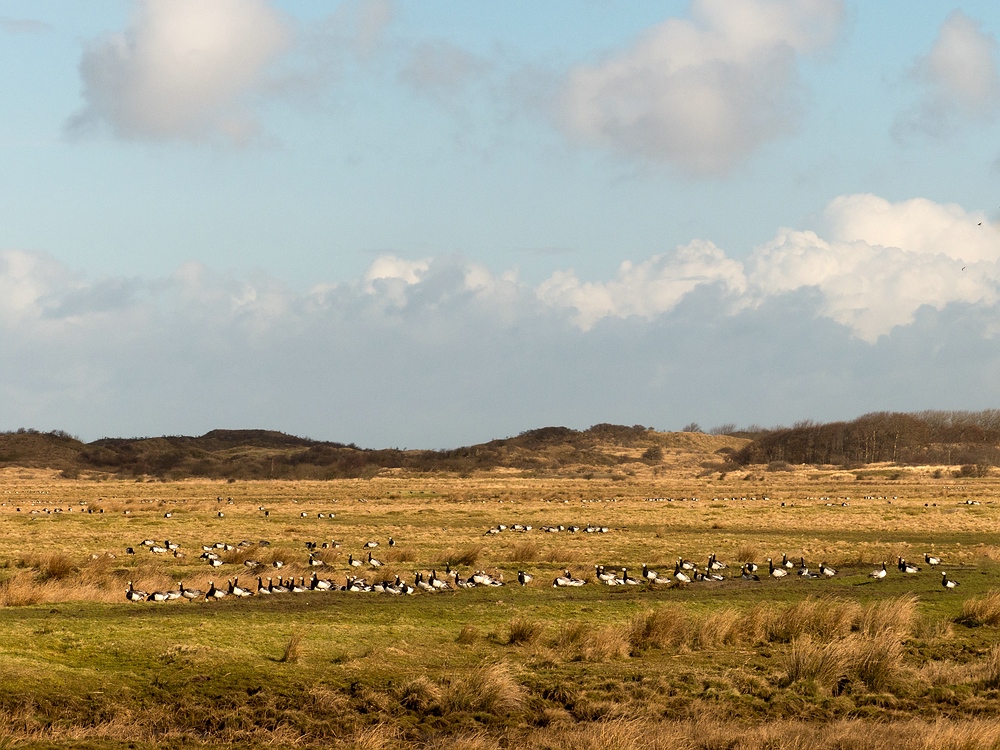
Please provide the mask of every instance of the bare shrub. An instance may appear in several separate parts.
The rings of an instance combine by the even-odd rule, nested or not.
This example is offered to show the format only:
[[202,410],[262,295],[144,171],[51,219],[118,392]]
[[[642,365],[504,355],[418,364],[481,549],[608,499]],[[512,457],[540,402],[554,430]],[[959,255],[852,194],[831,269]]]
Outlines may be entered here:
[[533,644],[538,641],[545,629],[544,623],[523,618],[515,618],[508,624],[509,631],[507,639],[507,645]]

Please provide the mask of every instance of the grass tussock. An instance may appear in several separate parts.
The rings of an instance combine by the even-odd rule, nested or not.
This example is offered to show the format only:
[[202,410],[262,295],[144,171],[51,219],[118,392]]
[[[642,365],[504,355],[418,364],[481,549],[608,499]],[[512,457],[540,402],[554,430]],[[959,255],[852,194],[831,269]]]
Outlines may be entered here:
[[540,550],[538,544],[532,541],[525,541],[517,544],[512,548],[508,556],[510,562],[524,563],[536,561],[540,555]]
[[290,636],[283,653],[279,660],[280,663],[285,663],[294,664],[300,660],[302,649],[302,635],[301,631],[296,631]]
[[1000,627],[1000,589],[993,589],[981,597],[966,599],[963,603],[960,614],[956,619],[957,623],[972,627]]
[[562,627],[554,644],[555,648],[570,661],[596,662],[600,663],[625,658],[630,655],[631,647],[626,629],[615,625],[609,625],[598,627],[586,622],[576,622]]
[[511,620],[508,626],[508,635],[506,641],[508,645],[529,645],[538,642],[545,630],[545,625],[541,622],[524,618],[516,618]]
[[459,550],[454,550],[450,551],[446,554],[444,562],[449,563],[453,566],[474,566],[479,560],[485,549],[482,544],[473,544]]
[[891,635],[871,636],[855,635],[825,643],[816,642],[808,635],[796,639],[784,654],[785,684],[789,685],[800,681],[811,681],[822,687],[828,692],[839,692],[847,683],[856,682],[873,692],[883,692],[891,690],[899,685],[905,673],[902,643]]
[[634,617],[628,627],[628,639],[632,653],[639,653],[651,649],[666,649],[675,650],[690,646],[695,628],[685,611],[680,606],[670,606],[646,611]]
[[513,676],[509,667],[504,663],[497,663],[469,670],[449,683],[444,690],[442,704],[445,710],[455,712],[483,713],[498,716],[506,716],[520,711],[525,704],[527,692]]
[[416,552],[412,549],[395,547],[387,549],[383,555],[385,563],[411,563],[416,562],[417,558]]
[[480,629],[468,622],[463,627],[456,639],[456,643],[463,645],[469,645],[476,642],[481,636]]

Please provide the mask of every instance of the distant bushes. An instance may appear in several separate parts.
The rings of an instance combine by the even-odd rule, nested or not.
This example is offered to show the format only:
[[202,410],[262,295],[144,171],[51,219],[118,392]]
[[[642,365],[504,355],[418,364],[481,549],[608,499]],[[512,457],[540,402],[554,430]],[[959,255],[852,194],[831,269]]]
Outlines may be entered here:
[[805,421],[792,426],[763,432],[753,441],[731,455],[731,459],[738,464],[828,464],[856,466],[877,462],[963,464],[963,476],[981,476],[1000,460],[1000,409],[977,412],[927,411],[913,414],[881,412],[864,415],[852,421],[821,424]]

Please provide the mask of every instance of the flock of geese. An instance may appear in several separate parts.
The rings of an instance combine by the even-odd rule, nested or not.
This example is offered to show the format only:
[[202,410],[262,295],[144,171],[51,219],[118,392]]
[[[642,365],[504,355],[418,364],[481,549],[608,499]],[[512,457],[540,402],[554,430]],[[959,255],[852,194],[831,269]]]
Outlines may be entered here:
[[[188,588],[179,580],[173,589],[146,591],[135,588],[132,581],[128,582],[125,594],[127,601],[163,602],[182,599],[212,601],[221,599],[319,591],[369,592],[395,595],[411,595],[420,592],[433,593],[451,590],[505,586],[502,573],[493,576],[480,569],[465,578],[447,564],[443,575],[439,576],[437,570],[415,573],[412,585],[398,576],[368,582],[364,577],[353,575],[353,571],[366,565],[374,573],[384,565],[371,554],[379,542],[369,541],[364,546],[367,551],[367,562],[348,555],[349,571],[342,585],[331,578],[322,578],[315,569],[326,567],[326,563],[316,557],[315,549],[341,545],[336,542],[319,544],[306,542],[309,553],[308,565],[314,569],[311,576],[256,576],[256,588],[240,586],[238,575],[227,579],[225,586],[216,586],[215,581],[210,581],[207,590]],[[839,572],[822,561],[816,570],[809,569],[802,556],[797,564],[784,555],[779,563],[768,557],[766,571],[752,562],[741,563],[738,574],[725,575],[730,566],[712,553],[703,567],[682,557],[677,559],[672,572],[662,575],[644,563],[639,577],[630,575],[627,568],[608,569],[603,565],[595,565],[595,581],[608,586],[647,584],[670,587],[702,582],[720,582],[728,580],[760,581],[762,576],[780,580],[793,576],[810,579],[832,578]],[[221,542],[203,547],[202,557],[215,567],[222,564],[218,552],[255,546],[253,542],[244,541],[235,546]],[[567,568],[552,581],[552,588],[583,587],[590,581],[575,576]],[[178,545],[166,541],[161,545],[153,540],[145,540],[141,545],[155,554],[179,553]],[[921,567],[898,557],[896,569],[904,576],[921,572]],[[868,576],[877,581],[890,575],[884,562]],[[516,581],[522,586],[528,586],[535,577],[520,569]],[[942,571],[942,586],[947,590],[955,589],[959,584]],[[925,563],[930,566],[940,566],[941,558],[925,554]],[[261,563],[248,559],[243,562],[247,567],[259,568]],[[275,558],[271,564],[279,569],[285,563]],[[262,539],[256,546],[266,547],[271,543]],[[396,543],[389,537],[390,547]]]

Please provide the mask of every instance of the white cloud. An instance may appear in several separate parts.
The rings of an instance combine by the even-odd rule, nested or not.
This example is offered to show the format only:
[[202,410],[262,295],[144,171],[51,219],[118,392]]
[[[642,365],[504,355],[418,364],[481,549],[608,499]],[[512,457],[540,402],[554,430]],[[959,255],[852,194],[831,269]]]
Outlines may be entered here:
[[995,38],[981,29],[979,24],[957,9],[945,20],[928,55],[917,60],[911,75],[922,87],[921,100],[915,108],[901,116],[894,127],[899,135],[911,130],[934,136],[944,135],[955,128],[972,122],[989,123],[994,121],[1000,111],[1000,74],[997,67]]
[[[447,446],[495,437],[546,424],[583,426],[606,420],[677,428],[694,419],[704,424],[846,417],[874,409],[981,408],[995,400],[995,364],[1000,358],[996,321],[1000,306],[1000,228],[961,208],[919,199],[892,203],[868,194],[834,199],[819,231],[781,230],[742,263],[704,239],[618,268],[612,279],[583,281],[568,267],[538,285],[452,256],[411,260],[390,255],[376,258],[361,276],[300,292],[266,275],[225,276],[193,262],[160,279],[85,278],[46,255],[19,250],[0,251],[0,395],[5,397],[4,427],[62,428],[89,436],[190,433],[226,426],[266,427],[371,445]],[[822,411],[821,404],[836,404],[840,412]]]
[[797,69],[798,57],[827,48],[838,32],[843,14],[841,0],[692,0],[691,20],[671,19],[648,31],[630,48],[594,65],[580,65],[570,73],[560,104],[561,125],[572,135],[636,157],[663,160],[693,175],[725,173],[763,143],[791,130],[800,107]]
[[80,64],[85,108],[70,122],[70,128],[81,128],[99,121],[107,124],[122,138],[175,139],[198,140],[220,136],[237,144],[253,137],[258,128],[249,102],[261,88],[269,66],[290,46],[294,34],[288,22],[262,0],[143,0],[137,6],[129,28],[123,33],[112,34],[89,45]]
[[688,294],[701,285],[718,284],[729,292],[744,292],[746,285],[741,264],[726,257],[722,250],[707,241],[695,241],[670,253],[656,256],[638,264],[627,261],[621,264],[616,278],[608,282],[581,282],[573,271],[558,271],[537,288],[538,299],[551,305],[575,310],[574,321],[584,330],[588,330],[605,317],[625,318],[631,316],[652,319],[670,311]]

